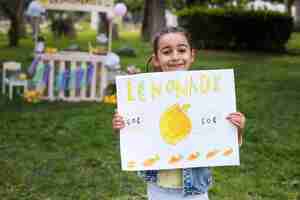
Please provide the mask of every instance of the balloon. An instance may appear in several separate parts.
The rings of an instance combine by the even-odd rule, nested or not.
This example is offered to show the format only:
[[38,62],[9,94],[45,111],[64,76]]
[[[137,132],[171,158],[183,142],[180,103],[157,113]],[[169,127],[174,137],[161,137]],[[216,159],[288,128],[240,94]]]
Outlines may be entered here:
[[114,8],[114,11],[115,15],[123,17],[126,13],[127,12],[127,8],[125,4],[123,3],[117,3]]
[[104,66],[105,66],[110,69],[113,70],[119,69],[120,57],[116,54],[112,52],[110,52],[110,54],[109,52],[105,58],[104,62]]
[[29,5],[27,10],[26,13],[28,16],[33,17],[40,17],[44,12],[45,14],[45,8],[43,8],[41,4],[37,1],[32,1]]
[[106,44],[108,41],[108,39],[106,35],[102,33],[96,37],[98,43],[99,42],[101,44]]
[[108,12],[106,18],[107,16],[107,20],[111,21],[113,19],[114,15],[112,12]]

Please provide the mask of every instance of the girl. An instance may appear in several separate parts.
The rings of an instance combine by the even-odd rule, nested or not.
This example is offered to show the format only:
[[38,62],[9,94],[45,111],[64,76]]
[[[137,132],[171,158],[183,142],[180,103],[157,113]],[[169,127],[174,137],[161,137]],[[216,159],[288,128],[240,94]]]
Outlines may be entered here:
[[[147,191],[149,200],[208,200],[208,190],[212,183],[212,178],[210,170],[205,167],[201,167],[197,168],[178,169],[166,170],[150,170],[139,172],[139,173],[147,183]],[[192,48],[189,34],[181,28],[175,27],[170,27],[163,30],[154,37],[153,46],[154,52],[148,62],[152,62],[155,71],[175,71],[188,70],[192,64],[195,58],[196,50]],[[239,144],[241,145],[242,141],[242,133],[245,123],[245,118],[243,114],[239,112],[235,112],[228,115],[227,118],[231,123],[237,127]],[[125,127],[124,119],[117,113],[115,113],[112,121],[113,129],[119,130]]]

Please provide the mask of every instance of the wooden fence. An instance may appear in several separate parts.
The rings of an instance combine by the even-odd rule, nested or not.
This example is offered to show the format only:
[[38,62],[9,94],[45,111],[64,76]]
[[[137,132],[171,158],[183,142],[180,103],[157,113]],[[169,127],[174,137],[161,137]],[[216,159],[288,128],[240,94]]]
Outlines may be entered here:
[[[102,101],[106,88],[108,84],[107,75],[107,69],[103,66],[103,62],[106,56],[102,55],[93,55],[86,52],[58,52],[60,53],[48,54],[44,54],[40,55],[40,63],[48,64],[49,68],[48,77],[45,86],[45,91],[42,98],[48,100],[55,101],[53,100],[74,101]],[[84,65],[90,67],[90,73],[82,73],[80,79],[83,82],[79,85],[74,81],[71,80],[76,80],[76,75],[72,66],[80,67]],[[61,77],[68,72],[68,76],[65,80],[65,85],[61,87]]]

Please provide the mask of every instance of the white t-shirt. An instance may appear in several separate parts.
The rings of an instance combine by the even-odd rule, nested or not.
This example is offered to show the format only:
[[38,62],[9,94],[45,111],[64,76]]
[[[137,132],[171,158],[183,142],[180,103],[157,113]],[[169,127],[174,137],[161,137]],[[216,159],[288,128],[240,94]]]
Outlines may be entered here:
[[158,185],[152,183],[148,183],[147,188],[147,190],[148,200],[209,200],[208,195],[207,193],[203,194],[190,196],[184,197],[183,194],[182,189],[171,189],[159,187]]

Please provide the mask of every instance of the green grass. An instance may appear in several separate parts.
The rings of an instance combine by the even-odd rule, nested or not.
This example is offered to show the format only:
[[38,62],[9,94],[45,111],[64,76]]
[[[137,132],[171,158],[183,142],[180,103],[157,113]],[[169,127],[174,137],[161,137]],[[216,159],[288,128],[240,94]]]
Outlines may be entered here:
[[[4,95],[0,98],[0,199],[7,200],[110,200],[145,199],[145,184],[133,173],[121,172],[120,167],[120,161],[118,137],[112,133],[111,120],[114,106],[101,103],[80,103],[44,102],[36,104],[28,104],[23,102],[20,97],[10,102]],[[241,165],[237,167],[221,167],[213,168],[214,178],[214,184],[210,191],[210,199],[218,200],[298,200],[300,196],[300,128],[299,124],[300,116],[300,52],[300,33],[293,35],[288,45],[288,53],[282,54],[255,52],[235,52],[202,50],[198,52],[198,58],[193,69],[234,68],[236,83],[238,109],[246,114],[247,120],[243,145],[241,149]],[[123,33],[120,40],[113,43],[113,50],[127,43],[137,49],[138,58],[122,57],[122,65],[134,64],[143,68],[146,58],[151,54],[150,45],[139,41],[137,33]],[[0,34],[0,60],[8,59],[20,61],[26,66],[30,64],[33,45],[31,39],[23,39],[19,48],[6,48],[6,37]],[[94,40],[95,36],[94,32],[84,32],[79,35],[78,40],[72,40],[86,49],[88,40]],[[65,47],[72,42],[65,39],[55,40],[48,34],[47,44],[58,47]]]

